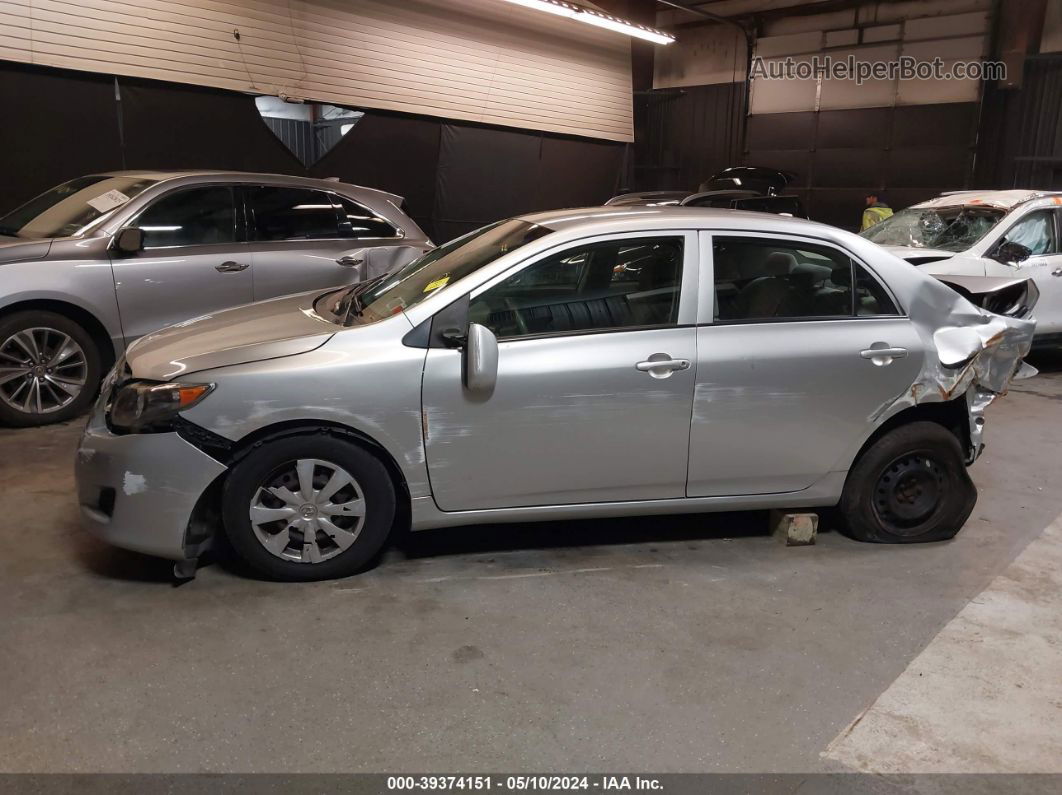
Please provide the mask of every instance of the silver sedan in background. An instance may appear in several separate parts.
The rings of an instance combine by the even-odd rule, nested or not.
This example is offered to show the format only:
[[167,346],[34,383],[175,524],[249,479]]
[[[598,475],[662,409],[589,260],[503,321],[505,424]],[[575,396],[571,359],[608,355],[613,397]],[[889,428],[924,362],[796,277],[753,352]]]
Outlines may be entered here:
[[200,171],[196,172],[122,172],[84,176],[59,185],[0,218],[0,424],[35,425],[68,420],[89,406],[102,376],[129,343],[151,331],[223,309],[288,294],[358,282],[399,267],[430,249],[433,244],[400,208],[400,196],[334,181],[261,174]]
[[85,526],[112,544],[175,560],[185,573],[222,529],[237,552],[256,570],[279,579],[304,580],[352,574],[372,560],[397,522],[410,522],[414,530],[469,524],[749,509],[837,506],[848,532],[860,540],[893,543],[941,540],[957,533],[973,509],[977,494],[966,470],[982,449],[985,409],[1017,373],[1034,335],[1034,321],[987,312],[865,239],[822,224],[757,213],[689,208],[595,208],[535,214],[500,222],[446,244],[381,279],[352,288],[317,291],[220,313],[150,335],[133,345],[108,379],[79,447],[76,477]]

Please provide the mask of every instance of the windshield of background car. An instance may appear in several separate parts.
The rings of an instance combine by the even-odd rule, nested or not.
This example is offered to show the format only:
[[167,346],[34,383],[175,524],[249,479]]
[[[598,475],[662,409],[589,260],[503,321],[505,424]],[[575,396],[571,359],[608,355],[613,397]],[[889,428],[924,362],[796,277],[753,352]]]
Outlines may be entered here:
[[1005,215],[1004,210],[983,206],[954,206],[955,207],[908,208],[873,226],[861,233],[863,237],[880,245],[935,249],[959,253],[968,249],[984,237]]
[[445,286],[455,283],[488,264],[517,249],[552,232],[550,228],[514,219],[500,222],[480,229],[437,248],[401,268],[358,296],[362,309],[361,316],[370,322],[409,309]]
[[89,175],[66,182],[34,198],[0,219],[0,235],[27,238],[49,238],[74,236],[134,198],[158,181],[127,176]]

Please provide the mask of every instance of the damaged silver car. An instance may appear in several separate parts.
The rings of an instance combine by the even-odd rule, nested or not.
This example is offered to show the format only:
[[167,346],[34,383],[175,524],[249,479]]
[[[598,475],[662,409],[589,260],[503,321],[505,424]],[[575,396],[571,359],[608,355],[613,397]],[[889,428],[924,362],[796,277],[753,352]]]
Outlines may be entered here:
[[846,529],[857,540],[889,543],[935,541],[957,534],[976,503],[976,490],[965,469],[981,452],[986,407],[1016,376],[1034,335],[1034,321],[989,313],[865,239],[828,226],[758,213],[669,207],[580,209],[535,214],[495,223],[430,252],[384,278],[352,288],[312,292],[219,313],[150,335],[132,346],[110,375],[77,452],[78,495],[86,527],[112,544],[172,559],[185,574],[222,531],[250,566],[277,579],[306,580],[347,575],[368,565],[400,522],[418,530],[457,525],[754,509],[837,507]]

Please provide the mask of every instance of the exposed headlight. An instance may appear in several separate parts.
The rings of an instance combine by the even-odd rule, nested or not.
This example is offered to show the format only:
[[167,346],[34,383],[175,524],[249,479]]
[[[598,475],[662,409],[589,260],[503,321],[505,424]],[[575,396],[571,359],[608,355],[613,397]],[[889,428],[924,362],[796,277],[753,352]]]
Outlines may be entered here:
[[215,388],[214,384],[157,383],[140,381],[132,381],[124,384],[114,393],[108,413],[108,423],[114,430],[133,433],[157,432],[169,430],[178,413],[197,404]]

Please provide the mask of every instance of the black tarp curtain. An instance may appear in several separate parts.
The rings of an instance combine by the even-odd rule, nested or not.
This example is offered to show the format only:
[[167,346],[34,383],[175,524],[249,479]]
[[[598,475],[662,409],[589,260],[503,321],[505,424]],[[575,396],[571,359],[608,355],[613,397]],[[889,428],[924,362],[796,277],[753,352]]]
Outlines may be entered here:
[[625,145],[370,110],[330,153],[306,169],[261,120],[252,97],[241,93],[163,82],[0,63],[0,214],[54,185],[82,174],[123,169],[221,169],[331,177],[392,192],[405,197],[407,212],[439,243],[494,220],[536,210],[601,204],[616,190]]

